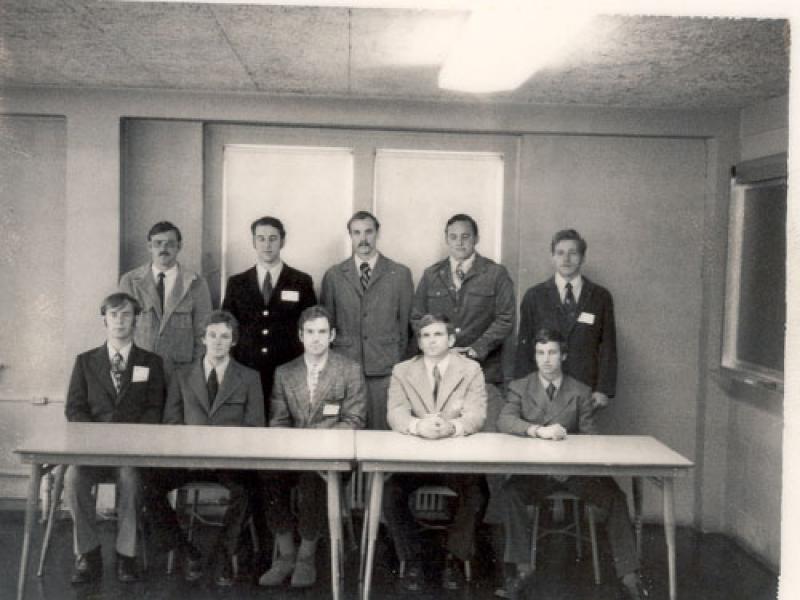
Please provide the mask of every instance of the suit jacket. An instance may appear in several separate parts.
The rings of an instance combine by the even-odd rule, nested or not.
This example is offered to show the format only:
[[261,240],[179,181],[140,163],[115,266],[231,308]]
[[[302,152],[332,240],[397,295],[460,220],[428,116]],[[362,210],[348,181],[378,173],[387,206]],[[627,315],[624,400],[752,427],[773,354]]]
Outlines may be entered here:
[[513,330],[515,310],[515,299],[512,281],[505,267],[477,254],[472,267],[463,280],[461,289],[457,291],[453,282],[449,258],[440,261],[425,270],[415,293],[412,320],[415,324],[425,313],[439,313],[447,315],[456,328],[456,347],[473,347],[484,371],[486,382],[502,383],[504,379],[501,361],[503,343]]
[[438,413],[445,419],[458,423],[465,436],[480,430],[486,418],[487,396],[483,373],[478,363],[455,352],[451,352],[448,366],[443,375],[438,394],[438,399],[434,400],[432,387],[425,368],[423,356],[419,355],[396,365],[392,373],[388,394],[387,420],[392,430],[407,434],[413,420],[425,417],[427,414]]
[[213,403],[209,402],[205,374],[202,360],[177,371],[171,379],[164,414],[163,423],[181,425],[240,426],[263,427],[265,423],[264,408],[260,380],[257,372],[242,365],[231,358]]
[[363,290],[353,256],[329,269],[322,280],[321,302],[332,314],[337,334],[332,346],[342,354],[360,363],[366,376],[387,376],[391,373],[392,367],[404,357],[408,346],[409,320],[413,295],[413,283],[410,271],[407,267],[379,254],[367,288]]
[[[232,350],[232,356],[242,364],[260,371],[264,398],[268,402],[271,393],[274,370],[279,366],[303,353],[303,348],[298,335],[298,319],[303,310],[317,302],[312,280],[309,275],[284,264],[278,279],[274,284],[269,304],[265,305],[255,266],[228,279],[222,308],[231,312],[238,319],[240,326],[239,340]],[[267,406],[264,414],[268,414]]]
[[531,424],[545,426],[558,423],[564,427],[568,433],[593,434],[597,433],[594,421],[590,387],[568,376],[564,376],[562,384],[551,401],[547,395],[546,389],[542,384],[538,373],[534,372],[523,378],[512,381],[509,385],[505,403],[498,419],[497,427],[500,432],[525,436]]
[[567,322],[554,277],[532,287],[526,292],[520,308],[520,324],[515,363],[515,377],[522,377],[536,370],[534,340],[536,332],[542,328],[554,329],[561,332],[568,344],[567,357],[563,364],[564,372],[588,385],[592,389],[613,397],[616,391],[617,363],[616,336],[612,295],[605,289],[583,277],[583,285],[577,308],[578,315],[592,315],[586,319],[593,319],[594,323],[583,323],[578,320],[570,327]]
[[126,292],[138,300],[142,308],[142,313],[138,318],[134,336],[135,343],[145,349],[159,354],[164,360],[168,370],[181,365],[189,364],[204,355],[204,347],[202,340],[204,333],[204,322],[212,307],[209,289],[205,280],[202,276],[179,265],[179,272],[174,286],[169,297],[165,298],[165,309],[163,314],[150,262],[123,275],[119,284],[120,291]]
[[367,406],[364,378],[359,364],[330,350],[324,369],[319,374],[312,405],[307,382],[307,367],[303,356],[298,357],[290,362],[277,368],[272,393],[270,423],[272,427],[325,428],[359,429],[365,427]]
[[[165,378],[162,358],[138,347],[134,344],[131,348],[123,375],[119,394],[117,394],[112,377],[107,344],[78,355],[72,372],[65,404],[65,414],[68,421],[87,422],[160,423],[164,405],[165,389]],[[135,369],[137,382],[132,380]]]

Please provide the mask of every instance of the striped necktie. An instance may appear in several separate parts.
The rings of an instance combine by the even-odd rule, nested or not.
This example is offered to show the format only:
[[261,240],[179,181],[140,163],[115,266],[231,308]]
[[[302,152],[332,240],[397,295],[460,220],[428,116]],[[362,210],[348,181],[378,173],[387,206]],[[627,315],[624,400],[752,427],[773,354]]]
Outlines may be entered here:
[[366,290],[368,286],[371,274],[371,270],[369,264],[366,262],[362,262],[360,265],[360,270],[361,272],[360,277],[360,281],[363,289]]
[[124,366],[122,354],[117,351],[112,358],[111,363],[111,374],[115,389],[118,394],[120,390],[122,382],[122,375],[124,371]]

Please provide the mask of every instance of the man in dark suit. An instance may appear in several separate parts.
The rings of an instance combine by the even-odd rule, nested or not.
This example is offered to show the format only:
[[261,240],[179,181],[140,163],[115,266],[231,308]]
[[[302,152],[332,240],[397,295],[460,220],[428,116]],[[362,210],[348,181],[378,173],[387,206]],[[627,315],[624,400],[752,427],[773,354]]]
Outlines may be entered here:
[[321,302],[332,315],[332,325],[337,333],[333,346],[337,351],[361,364],[367,385],[368,405],[367,428],[375,430],[389,429],[386,422],[386,398],[392,367],[404,357],[408,344],[409,322],[413,292],[413,282],[409,269],[378,252],[377,245],[380,225],[375,216],[366,211],[357,211],[346,224],[352,243],[353,256],[327,270],[322,283]]
[[[276,370],[271,403],[270,427],[327,428],[361,429],[366,421],[366,399],[364,379],[358,363],[328,349],[337,334],[331,326],[331,316],[321,305],[305,309],[299,320],[299,336],[304,348],[304,354]],[[324,481],[315,472],[261,474],[268,503],[267,519],[278,545],[278,557],[259,580],[260,585],[269,587],[281,585],[291,574],[291,586],[299,588],[312,586],[316,580],[315,556],[318,537],[325,526],[326,496]],[[299,492],[296,518],[291,509],[291,489],[296,484]],[[295,525],[298,529],[301,541],[299,549],[295,547],[294,537]]]
[[616,391],[617,363],[616,340],[613,301],[610,292],[581,275],[581,268],[586,256],[587,244],[575,230],[570,229],[557,232],[550,243],[555,272],[553,277],[530,288],[526,293],[520,306],[520,323],[515,363],[515,377],[522,377],[537,369],[534,354],[534,334],[543,328],[559,331],[565,338],[570,350],[564,364],[564,372],[589,386],[592,391],[592,400],[594,408],[604,408]]
[[[164,403],[165,381],[163,363],[160,357],[133,344],[135,321],[141,310],[136,298],[124,293],[115,293],[104,299],[100,308],[107,334],[106,344],[77,356],[70,381],[65,407],[66,420],[74,422],[123,423],[160,423]],[[124,583],[139,579],[135,563],[137,536],[137,519],[140,506],[140,472],[134,467],[107,468],[72,465],[66,471],[66,492],[73,515],[74,531],[74,545],[77,555],[72,581],[75,585],[97,579],[103,574],[100,542],[96,528],[96,509],[92,489],[93,485],[112,476],[116,479],[118,498],[117,508],[118,526],[116,545],[118,579]]]
[[240,338],[233,350],[233,357],[244,365],[257,370],[260,374],[265,405],[264,415],[269,415],[269,402],[275,368],[302,354],[302,346],[297,338],[297,323],[299,316],[305,308],[316,304],[316,297],[310,276],[282,262],[281,251],[285,244],[286,234],[283,223],[277,218],[267,216],[258,219],[252,223],[251,230],[257,261],[255,266],[241,273],[231,276],[227,283],[222,308],[235,316],[241,327]]
[[[511,476],[503,486],[506,505],[504,513],[507,555],[517,567],[517,576],[511,579],[499,595],[516,598],[521,592],[530,573],[530,539],[526,506],[543,501],[554,491],[565,490],[600,508],[607,516],[607,530],[616,572],[625,593],[631,600],[641,600],[643,594],[638,574],[639,564],[634,535],[625,495],[612,477],[522,476]],[[563,336],[557,331],[543,329],[536,333],[533,342],[537,371],[510,383],[506,400],[498,420],[499,432],[550,440],[563,440],[570,434],[596,434],[590,388],[562,372],[562,363],[567,360],[568,352]]]
[[479,241],[478,225],[470,215],[456,214],[447,221],[444,234],[449,256],[426,269],[416,289],[412,317],[415,327],[422,315],[429,313],[446,315],[453,324],[456,338],[455,350],[479,362],[484,372],[490,399],[500,397],[496,386],[504,382],[501,358],[504,341],[512,333],[515,311],[515,300],[513,283],[505,267],[477,253],[475,248]]
[[[481,430],[486,417],[487,395],[483,374],[478,363],[451,349],[456,339],[452,325],[445,315],[423,315],[418,322],[417,338],[422,355],[397,364],[393,370],[388,397],[388,423],[394,431],[433,440],[473,434]],[[485,506],[488,493],[484,478],[478,475],[460,474],[407,474],[397,473],[388,480],[385,487],[383,507],[388,529],[394,543],[398,558],[409,563],[402,583],[406,590],[414,592],[420,590],[422,570],[420,561],[421,551],[418,527],[409,508],[409,496],[419,487],[425,485],[445,485],[458,494],[458,505],[447,539],[448,556],[442,575],[442,586],[446,589],[457,589],[461,584],[461,575],[451,559],[451,554],[468,561],[474,554],[474,539],[479,516]],[[437,452],[432,445],[431,452]]]
[[[162,422],[173,425],[233,426],[263,427],[265,423],[260,379],[257,372],[242,365],[230,357],[230,350],[238,340],[238,322],[229,312],[219,310],[211,312],[207,319],[203,339],[206,351],[202,360],[175,373],[170,383]],[[167,547],[179,551],[184,559],[184,575],[189,582],[202,576],[201,554],[185,537],[179,527],[175,514],[166,500],[166,493],[190,482],[207,481],[221,484],[229,490],[230,496],[214,551],[215,582],[222,587],[233,583],[232,558],[236,553],[240,533],[247,515],[249,474],[233,470],[175,469],[149,469],[146,474],[146,504],[149,519],[157,536],[165,538]]]

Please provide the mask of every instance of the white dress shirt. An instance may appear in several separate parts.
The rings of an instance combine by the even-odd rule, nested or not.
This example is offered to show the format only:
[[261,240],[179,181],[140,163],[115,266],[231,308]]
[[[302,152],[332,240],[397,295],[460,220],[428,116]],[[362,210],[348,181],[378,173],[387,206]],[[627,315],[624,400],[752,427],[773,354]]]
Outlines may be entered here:
[[215,366],[210,363],[207,357],[204,357],[203,362],[205,380],[207,383],[212,369],[216,370],[217,379],[219,387],[221,388],[225,373],[230,361],[230,357],[226,357],[223,361],[219,363]]
[[260,263],[256,263],[256,267],[257,273],[259,290],[263,290],[264,282],[267,272],[269,272],[271,276],[271,282],[273,289],[276,285],[284,264],[279,260],[277,264],[269,268],[269,269]]
[[465,275],[470,271],[475,260],[476,253],[474,251],[471,256],[466,259],[460,261],[450,256],[449,258],[453,283],[457,289],[460,289],[462,282],[458,277],[456,273],[459,263],[461,264],[461,268]]
[[[583,283],[582,275],[579,274],[569,282],[572,286],[572,290],[576,305],[579,301]],[[565,278],[558,273],[555,273],[555,281],[562,304],[564,301],[566,292],[565,287],[568,282]]]
[[164,279],[164,307],[166,310],[167,303],[167,299],[170,298],[176,282],[179,270],[177,263],[170,268],[164,271],[159,270],[153,264],[151,267],[154,279],[157,286],[158,282],[158,275],[163,272],[165,276]]

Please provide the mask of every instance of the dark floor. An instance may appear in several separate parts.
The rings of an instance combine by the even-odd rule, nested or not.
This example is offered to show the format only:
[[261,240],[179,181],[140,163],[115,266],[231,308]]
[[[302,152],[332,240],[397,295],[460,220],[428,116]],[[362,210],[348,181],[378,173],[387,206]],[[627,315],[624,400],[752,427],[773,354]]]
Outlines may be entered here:
[[[113,568],[114,522],[102,523],[105,575],[102,582],[76,588],[68,584],[72,566],[71,524],[68,519],[57,522],[44,577],[38,579],[35,574],[42,532],[39,527],[35,533],[26,593],[28,599],[122,600],[127,599],[225,599],[278,598],[291,600],[330,598],[328,549],[317,554],[320,579],[314,588],[304,591],[286,589],[268,590],[253,584],[257,577],[244,575],[232,588],[217,589],[212,582],[185,583],[179,574],[165,575],[166,558],[150,551],[150,568],[146,582],[122,585],[116,581]],[[776,599],[777,577],[723,536],[698,534],[688,529],[678,529],[678,595],[681,600],[772,600]],[[590,549],[586,547],[583,561],[576,564],[574,543],[562,538],[549,538],[540,542],[536,576],[526,597],[538,600],[614,600],[620,598],[606,547],[601,541],[602,585],[594,585]],[[393,571],[396,567],[391,546],[384,538],[379,542],[371,598],[379,599],[417,598],[427,600],[449,598],[453,599],[490,600],[499,578],[489,529],[482,529],[480,537],[473,582],[462,591],[448,592],[438,586],[438,576],[443,556],[435,537],[430,540],[431,553],[425,589],[421,593],[409,594],[396,587]],[[22,543],[23,518],[21,513],[0,513],[0,599],[14,598]],[[643,576],[649,591],[648,600],[668,599],[666,554],[662,530],[656,526],[646,526],[644,531]],[[355,600],[358,596],[357,576],[359,553],[350,546],[346,554],[344,599]],[[201,546],[208,547],[213,531],[202,531]]]

